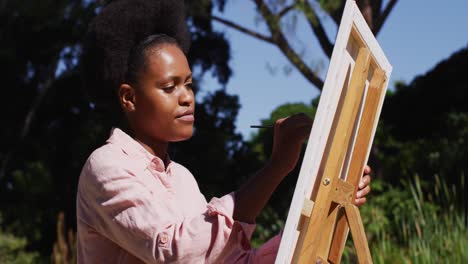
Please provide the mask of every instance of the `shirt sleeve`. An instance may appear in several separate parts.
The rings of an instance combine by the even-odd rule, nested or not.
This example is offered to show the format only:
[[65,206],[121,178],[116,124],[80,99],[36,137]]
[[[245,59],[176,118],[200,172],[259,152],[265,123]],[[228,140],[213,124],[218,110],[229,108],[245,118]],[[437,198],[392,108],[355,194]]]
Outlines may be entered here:
[[225,259],[225,263],[233,263],[240,264],[238,263],[251,264],[274,264],[278,251],[281,240],[281,234],[280,234],[273,237],[260,247],[258,249],[248,250],[241,252],[235,252],[229,256]]
[[255,262],[258,263],[266,263],[264,264],[270,263],[274,263],[279,249],[279,247],[281,240],[282,234],[278,234],[272,238],[255,251]]
[[113,165],[105,165],[94,162],[92,158],[87,163],[86,173],[81,174],[78,199],[80,199],[82,220],[91,227],[95,228],[98,233],[117,244],[130,253],[147,263],[175,262],[180,263],[221,263],[242,255],[246,260],[252,258],[244,256],[254,255],[255,251],[251,248],[250,239],[255,225],[234,221],[232,217],[234,208],[234,193],[211,200],[204,214],[190,218],[181,218],[171,213],[175,208],[168,208],[163,199],[159,199],[146,188],[143,183],[130,170]]

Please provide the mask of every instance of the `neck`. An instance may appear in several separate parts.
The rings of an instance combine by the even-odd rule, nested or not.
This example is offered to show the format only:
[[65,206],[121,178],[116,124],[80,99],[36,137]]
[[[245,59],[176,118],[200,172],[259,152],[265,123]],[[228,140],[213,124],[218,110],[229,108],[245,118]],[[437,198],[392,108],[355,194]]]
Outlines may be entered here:
[[138,135],[135,135],[134,138],[137,142],[141,144],[145,149],[153,155],[158,157],[167,165],[168,162],[167,157],[167,152],[169,143],[156,140]]

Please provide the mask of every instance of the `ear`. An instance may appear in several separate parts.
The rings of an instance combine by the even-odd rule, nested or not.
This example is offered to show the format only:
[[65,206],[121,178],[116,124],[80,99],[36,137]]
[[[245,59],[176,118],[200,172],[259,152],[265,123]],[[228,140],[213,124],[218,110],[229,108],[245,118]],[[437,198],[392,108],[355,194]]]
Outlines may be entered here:
[[119,101],[121,106],[125,113],[126,112],[131,112],[135,111],[136,106],[135,103],[135,91],[133,87],[131,85],[127,84],[121,84],[118,91]]

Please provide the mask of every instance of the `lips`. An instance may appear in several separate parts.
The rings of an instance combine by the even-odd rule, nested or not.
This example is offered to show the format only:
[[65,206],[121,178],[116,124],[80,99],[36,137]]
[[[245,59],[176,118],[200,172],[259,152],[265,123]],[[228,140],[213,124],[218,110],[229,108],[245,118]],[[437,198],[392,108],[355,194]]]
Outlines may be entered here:
[[176,119],[181,121],[190,122],[194,122],[194,110],[192,109],[188,109],[184,111],[183,111],[176,115]]

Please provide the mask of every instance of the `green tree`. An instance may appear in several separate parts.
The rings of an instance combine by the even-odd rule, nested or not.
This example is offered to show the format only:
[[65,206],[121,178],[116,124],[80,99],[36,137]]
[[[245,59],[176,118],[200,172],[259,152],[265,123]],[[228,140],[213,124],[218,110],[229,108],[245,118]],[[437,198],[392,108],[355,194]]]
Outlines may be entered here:
[[464,72],[468,64],[468,46],[467,46],[436,65],[433,69],[423,75],[416,77],[409,85],[399,84],[394,92],[389,92],[382,111],[381,126],[377,132],[374,153],[382,169],[382,177],[391,182],[398,183],[399,177],[410,178],[417,174],[432,182],[437,174],[451,184],[457,183],[460,175],[467,175],[468,169],[467,161],[468,157],[468,107],[466,103],[468,84],[468,77]]

